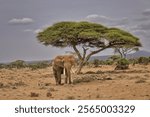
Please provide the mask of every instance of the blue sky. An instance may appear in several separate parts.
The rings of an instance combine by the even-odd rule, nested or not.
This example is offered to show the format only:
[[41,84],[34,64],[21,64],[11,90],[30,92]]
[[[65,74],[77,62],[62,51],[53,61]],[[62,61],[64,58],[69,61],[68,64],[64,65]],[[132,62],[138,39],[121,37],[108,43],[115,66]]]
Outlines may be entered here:
[[[130,32],[140,38],[143,45],[141,49],[149,51],[150,49],[150,40],[149,42],[150,36],[150,0],[0,0],[0,62],[6,62],[13,61],[18,59],[25,60],[36,60],[51,59],[55,56],[59,54],[65,54],[65,50],[66,51],[70,50],[70,48],[62,49],[55,48],[50,46],[45,46],[39,43],[36,38],[37,33],[44,28],[49,26],[56,22],[61,21],[89,21],[93,22],[100,23],[107,26],[121,28]],[[98,55],[111,54],[111,51],[107,50]]]

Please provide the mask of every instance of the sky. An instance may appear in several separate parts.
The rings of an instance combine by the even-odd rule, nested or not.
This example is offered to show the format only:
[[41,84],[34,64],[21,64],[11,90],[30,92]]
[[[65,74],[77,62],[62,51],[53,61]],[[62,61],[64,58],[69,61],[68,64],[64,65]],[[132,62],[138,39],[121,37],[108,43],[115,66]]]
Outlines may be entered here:
[[[0,62],[9,62],[17,60],[24,60],[28,61],[33,60],[47,60],[51,59],[60,54],[64,54],[68,51],[72,50],[71,48],[67,48],[61,49],[49,46],[45,46],[38,42],[36,36],[38,32],[47,27],[57,22],[62,21],[87,21],[99,23],[109,27],[117,27],[122,29],[128,31],[138,37],[139,37],[143,45],[142,50],[150,51],[150,0],[0,0]],[[97,55],[106,55],[112,53],[109,49]]]

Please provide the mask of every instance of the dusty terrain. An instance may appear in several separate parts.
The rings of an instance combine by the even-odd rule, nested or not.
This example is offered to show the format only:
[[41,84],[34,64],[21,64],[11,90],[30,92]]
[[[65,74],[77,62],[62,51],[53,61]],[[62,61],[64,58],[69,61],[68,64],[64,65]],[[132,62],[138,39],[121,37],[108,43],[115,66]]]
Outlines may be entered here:
[[[78,75],[72,74],[73,84],[69,85],[70,84],[65,84],[60,86],[56,86],[55,83],[51,67],[44,69],[35,70],[31,70],[27,68],[21,69],[15,69],[11,70],[1,69],[0,72],[0,99],[9,100],[9,99],[20,100],[26,100],[28,99],[39,100],[47,99],[45,100],[64,99],[87,99],[92,100],[107,99],[111,100],[112,99],[122,99],[120,100],[127,99],[136,99],[149,100],[150,98],[150,65],[145,66],[143,65],[137,65],[133,66],[131,65],[129,70],[114,70],[114,66],[102,66],[94,68],[89,67],[85,67],[83,70],[83,74]],[[62,74],[63,79],[64,81],[64,77]]]

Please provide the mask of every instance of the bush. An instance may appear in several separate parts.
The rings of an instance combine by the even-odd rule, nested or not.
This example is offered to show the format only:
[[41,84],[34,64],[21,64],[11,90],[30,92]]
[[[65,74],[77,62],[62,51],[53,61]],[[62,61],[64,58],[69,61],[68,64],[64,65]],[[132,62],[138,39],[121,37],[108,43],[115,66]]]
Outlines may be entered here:
[[94,59],[93,62],[94,66],[97,67],[99,66],[99,60],[98,59]]
[[138,58],[138,63],[141,64],[148,65],[149,61],[149,58],[145,57],[142,57]]
[[105,61],[105,65],[112,65],[114,63],[113,60],[109,60],[109,59]]
[[109,58],[109,59],[116,62],[122,58],[118,55],[114,55]]
[[128,60],[131,65],[132,63],[133,67],[135,64],[138,64],[138,59],[134,58],[132,59],[130,59]]
[[2,69],[6,67],[6,65],[4,64],[0,64],[0,69]]
[[122,70],[130,68],[129,67],[129,61],[127,59],[123,58],[119,60],[118,59],[117,65],[115,69],[116,70]]
[[16,68],[20,69],[21,68],[25,68],[26,66],[26,62],[22,60],[17,60],[13,62],[11,62],[11,63],[7,65],[7,68],[11,69],[12,68]]
[[40,62],[32,64],[30,64],[27,66],[33,70],[47,68],[49,65],[49,63],[44,61],[45,62]]

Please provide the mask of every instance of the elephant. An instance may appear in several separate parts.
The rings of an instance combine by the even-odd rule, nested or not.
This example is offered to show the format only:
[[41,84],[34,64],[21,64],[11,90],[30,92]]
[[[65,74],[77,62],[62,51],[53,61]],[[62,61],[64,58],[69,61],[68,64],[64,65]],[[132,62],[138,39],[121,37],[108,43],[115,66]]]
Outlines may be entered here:
[[61,85],[61,73],[62,75],[65,70],[65,82],[67,85],[68,81],[70,85],[71,83],[71,70],[72,66],[74,66],[76,62],[76,60],[74,56],[72,55],[58,55],[60,56],[56,56],[55,59],[54,59],[52,64],[54,77],[55,77],[56,85]]

